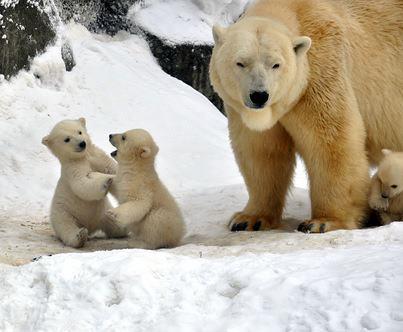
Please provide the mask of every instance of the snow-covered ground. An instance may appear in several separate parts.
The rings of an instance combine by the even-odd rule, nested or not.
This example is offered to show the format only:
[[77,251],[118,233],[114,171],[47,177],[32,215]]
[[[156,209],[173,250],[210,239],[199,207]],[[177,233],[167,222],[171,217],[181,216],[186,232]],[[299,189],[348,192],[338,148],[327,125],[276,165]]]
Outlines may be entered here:
[[[299,165],[287,206],[283,228],[275,231],[230,233],[226,226],[229,217],[246,203],[247,196],[229,146],[225,119],[204,97],[181,82],[163,73],[140,38],[123,33],[113,38],[90,34],[82,26],[71,24],[66,29],[66,37],[71,40],[78,64],[71,73],[65,73],[58,51],[54,48],[35,60],[31,72],[24,72],[10,82],[0,82],[0,149],[3,153],[0,168],[0,261],[27,261],[38,255],[64,253],[18,267],[0,264],[0,331],[279,331],[403,331],[403,223],[396,223],[374,229],[332,232],[324,234],[304,234],[294,231],[299,222],[309,217],[310,208],[303,166]],[[53,237],[46,215],[59,170],[58,163],[40,142],[57,120],[85,116],[94,141],[108,152],[112,149],[107,140],[108,133],[141,126],[151,131],[161,148],[158,160],[158,170],[184,210],[188,232],[182,246],[168,250],[148,251],[125,248],[125,240],[92,239],[81,251],[64,247]]]

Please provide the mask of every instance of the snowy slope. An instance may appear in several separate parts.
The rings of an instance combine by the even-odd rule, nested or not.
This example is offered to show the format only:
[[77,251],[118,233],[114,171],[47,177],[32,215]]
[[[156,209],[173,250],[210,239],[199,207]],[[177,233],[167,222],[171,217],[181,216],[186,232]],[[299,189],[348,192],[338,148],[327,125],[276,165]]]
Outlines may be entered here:
[[[152,133],[160,147],[158,166],[162,178],[169,188],[180,191],[206,187],[236,184],[241,182],[227,139],[226,120],[205,97],[180,81],[169,76],[162,71],[151,56],[145,43],[138,37],[124,33],[112,39],[106,36],[93,36],[80,26],[74,24],[67,32],[77,56],[77,67],[70,73],[65,73],[62,61],[56,47],[34,61],[32,72],[23,72],[9,83],[3,82],[0,86],[0,139],[0,149],[2,153],[2,162],[0,166],[0,215],[8,214],[35,215],[47,209],[58,176],[59,166],[55,159],[40,142],[56,122],[65,118],[86,117],[88,128],[94,142],[107,151],[113,150],[108,141],[108,134],[141,127]],[[39,75],[41,79],[36,79],[33,74]]]

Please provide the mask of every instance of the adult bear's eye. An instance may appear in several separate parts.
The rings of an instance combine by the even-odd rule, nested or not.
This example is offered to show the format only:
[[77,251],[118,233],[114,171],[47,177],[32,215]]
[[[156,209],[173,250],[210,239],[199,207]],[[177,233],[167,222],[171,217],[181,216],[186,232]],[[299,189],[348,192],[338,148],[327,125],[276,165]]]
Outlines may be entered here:
[[272,67],[272,69],[278,69],[280,66],[280,64],[274,64]]
[[82,132],[81,131],[77,132],[80,134],[78,135],[82,135]]
[[237,66],[242,68],[246,67],[245,66],[243,63],[239,62],[237,62]]
[[70,138],[67,138],[63,141],[66,143],[70,142]]
[[398,187],[398,185],[391,185],[391,188],[395,188],[394,189]]
[[122,138],[123,141],[127,138],[123,135]]

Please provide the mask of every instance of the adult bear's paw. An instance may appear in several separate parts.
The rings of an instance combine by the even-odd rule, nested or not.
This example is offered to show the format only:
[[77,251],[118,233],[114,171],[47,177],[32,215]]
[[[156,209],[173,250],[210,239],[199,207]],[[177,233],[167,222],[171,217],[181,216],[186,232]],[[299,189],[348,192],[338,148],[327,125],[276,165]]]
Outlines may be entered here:
[[306,233],[323,233],[334,230],[341,229],[346,229],[351,227],[346,227],[346,225],[338,220],[333,220],[329,218],[317,218],[319,219],[314,219],[305,221],[301,223],[298,227],[298,231]]
[[229,229],[233,232],[242,231],[255,231],[272,229],[278,227],[278,223],[273,222],[268,216],[246,214],[241,212],[239,212],[234,214],[230,221],[229,225]]

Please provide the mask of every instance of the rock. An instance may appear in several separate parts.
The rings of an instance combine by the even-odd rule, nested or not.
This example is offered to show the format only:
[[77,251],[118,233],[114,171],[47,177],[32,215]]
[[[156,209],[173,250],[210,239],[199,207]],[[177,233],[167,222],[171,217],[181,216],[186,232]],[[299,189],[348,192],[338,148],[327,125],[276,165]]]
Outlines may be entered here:
[[70,21],[72,19],[76,22],[82,24],[91,31],[96,32],[104,32],[108,34],[113,35],[122,30],[128,30],[129,24],[126,17],[130,6],[141,0],[56,0],[59,8],[61,17],[64,22]]
[[47,46],[55,41],[56,36],[51,17],[52,13],[49,8],[45,11],[43,0],[32,1],[28,0],[12,0],[5,3],[0,6],[0,24],[1,28],[0,43],[0,74],[7,78],[17,73],[22,69],[29,69],[32,58],[44,51]]
[[152,34],[144,32],[152,52],[163,70],[167,73],[191,86],[205,96],[222,112],[224,109],[222,101],[212,88],[209,77],[209,64],[212,52],[212,45],[174,44],[163,40]]
[[70,72],[76,64],[73,51],[71,44],[67,41],[65,41],[62,45],[61,50],[61,54],[63,61],[65,65],[66,71]]
[[112,1],[108,0],[101,0],[101,5],[100,10],[98,14],[97,21],[97,26],[98,30],[105,32],[109,34],[113,35],[122,30],[129,30],[130,24],[127,19],[127,15],[129,7],[140,0],[116,0]]
[[77,23],[81,24],[91,31],[97,31],[97,21],[99,13],[101,9],[101,0],[55,0],[57,7],[58,7],[60,16],[63,22],[68,22],[72,20]]

